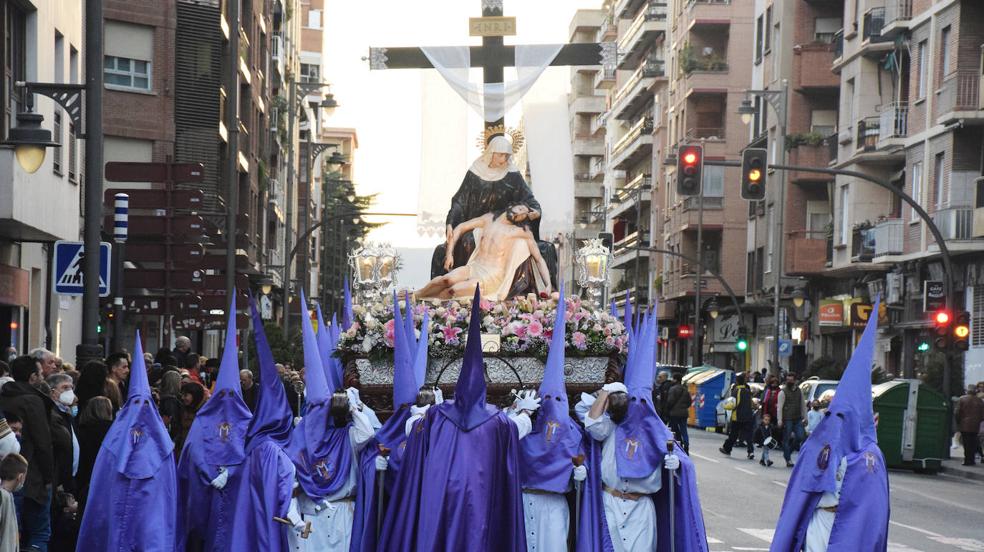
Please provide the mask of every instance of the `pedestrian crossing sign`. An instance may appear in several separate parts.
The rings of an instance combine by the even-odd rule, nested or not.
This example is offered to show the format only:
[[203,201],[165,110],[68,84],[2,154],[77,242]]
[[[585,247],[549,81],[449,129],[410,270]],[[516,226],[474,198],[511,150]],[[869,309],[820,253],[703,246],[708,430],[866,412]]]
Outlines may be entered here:
[[[66,241],[55,241],[53,276],[54,292],[61,295],[83,296],[84,285],[83,268],[84,262],[84,250],[82,242]],[[99,292],[100,297],[107,297],[110,293],[110,271],[111,245],[106,242],[100,242],[100,259]]]

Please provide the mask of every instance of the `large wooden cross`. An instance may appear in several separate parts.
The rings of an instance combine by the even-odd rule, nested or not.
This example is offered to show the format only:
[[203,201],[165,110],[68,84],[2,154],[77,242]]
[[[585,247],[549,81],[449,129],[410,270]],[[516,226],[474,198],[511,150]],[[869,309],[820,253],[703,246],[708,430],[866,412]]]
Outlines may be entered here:
[[[515,18],[503,18],[503,0],[482,0],[482,18],[472,18],[472,34],[482,35],[482,46],[470,46],[471,68],[483,68],[483,84],[503,83],[505,67],[513,66],[515,58],[515,46],[505,46],[503,36],[515,33]],[[580,43],[564,45],[555,59],[551,62],[551,66],[584,66],[599,65],[614,68],[617,54],[616,43]],[[396,48],[370,48],[370,68],[375,70],[415,68],[419,69],[434,68],[424,53],[419,47],[400,47]],[[495,134],[491,129],[504,128],[504,118],[494,121],[485,121],[487,139],[491,139]],[[486,101],[486,110],[490,109]]]

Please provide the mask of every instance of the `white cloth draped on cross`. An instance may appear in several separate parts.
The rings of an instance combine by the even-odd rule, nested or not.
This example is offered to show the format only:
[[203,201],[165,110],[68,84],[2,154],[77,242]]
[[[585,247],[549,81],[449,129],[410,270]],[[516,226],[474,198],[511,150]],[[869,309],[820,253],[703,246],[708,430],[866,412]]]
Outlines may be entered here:
[[503,83],[474,83],[470,81],[471,59],[469,47],[420,47],[422,51],[452,89],[457,93],[489,123],[502,119],[507,111],[517,104],[532,87],[543,72],[550,65],[560,52],[564,45],[560,44],[515,46],[515,65],[518,75],[517,80]]

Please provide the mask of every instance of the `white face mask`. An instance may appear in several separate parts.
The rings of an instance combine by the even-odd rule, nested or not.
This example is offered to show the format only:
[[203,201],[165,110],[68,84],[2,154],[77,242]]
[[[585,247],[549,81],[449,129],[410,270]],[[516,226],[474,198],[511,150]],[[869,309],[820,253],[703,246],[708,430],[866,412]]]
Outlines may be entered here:
[[63,405],[67,406],[71,406],[76,400],[76,396],[73,391],[74,390],[70,389],[63,392],[59,395],[59,400]]

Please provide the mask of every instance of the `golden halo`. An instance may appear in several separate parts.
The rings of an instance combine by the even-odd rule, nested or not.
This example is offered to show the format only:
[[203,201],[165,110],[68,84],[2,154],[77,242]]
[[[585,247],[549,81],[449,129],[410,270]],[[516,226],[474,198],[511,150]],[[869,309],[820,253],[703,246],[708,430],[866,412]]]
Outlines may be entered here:
[[481,135],[476,139],[476,145],[484,151],[493,137],[500,135],[507,135],[511,138],[513,151],[514,154],[518,153],[526,141],[523,132],[519,129],[508,129],[500,124],[485,129]]

